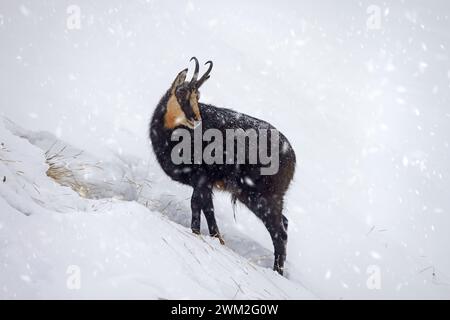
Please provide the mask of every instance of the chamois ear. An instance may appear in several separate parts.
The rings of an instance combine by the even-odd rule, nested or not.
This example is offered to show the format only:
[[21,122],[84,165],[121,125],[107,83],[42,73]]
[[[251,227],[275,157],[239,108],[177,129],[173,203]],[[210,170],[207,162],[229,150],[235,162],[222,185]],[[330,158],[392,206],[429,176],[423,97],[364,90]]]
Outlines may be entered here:
[[170,89],[172,94],[176,91],[174,90],[185,81],[188,70],[187,68],[183,70],[182,70],[177,76],[173,82]]

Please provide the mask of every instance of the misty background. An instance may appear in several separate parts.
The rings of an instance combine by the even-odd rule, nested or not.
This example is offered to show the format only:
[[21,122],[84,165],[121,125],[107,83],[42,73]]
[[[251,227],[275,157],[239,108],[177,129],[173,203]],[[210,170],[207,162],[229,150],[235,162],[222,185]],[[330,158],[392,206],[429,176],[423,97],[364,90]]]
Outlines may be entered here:
[[[189,189],[170,182],[160,169],[152,153],[148,133],[148,124],[154,108],[179,71],[188,67],[191,56],[214,62],[211,78],[202,88],[200,101],[232,109],[269,121],[287,136],[296,151],[298,163],[294,182],[288,192],[286,214],[291,221],[288,247],[289,279],[296,281],[322,298],[450,298],[450,152],[449,148],[450,126],[450,5],[448,1],[225,1],[23,1],[1,0],[0,8],[0,113],[28,130],[44,130],[73,145],[105,159],[113,155],[130,156],[145,164],[154,184],[176,189],[181,200],[190,196]],[[236,220],[258,241],[271,244],[263,226],[241,205]],[[221,229],[220,213],[233,215],[227,194],[218,194],[218,224]],[[366,284],[374,269],[381,275],[381,288],[372,288]],[[80,9],[80,28],[72,26],[72,5]]]

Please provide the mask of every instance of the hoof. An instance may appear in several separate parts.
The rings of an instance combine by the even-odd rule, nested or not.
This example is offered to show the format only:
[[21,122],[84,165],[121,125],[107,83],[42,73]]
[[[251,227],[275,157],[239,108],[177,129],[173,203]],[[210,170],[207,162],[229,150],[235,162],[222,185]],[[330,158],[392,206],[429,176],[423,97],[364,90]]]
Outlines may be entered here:
[[212,237],[218,238],[221,245],[225,245],[225,242],[220,234],[216,234],[212,235]]
[[282,276],[283,276],[284,270],[284,268],[277,265],[274,265],[273,270],[280,274]]
[[274,272],[275,271],[281,275],[282,277],[283,275],[283,268],[274,268]]

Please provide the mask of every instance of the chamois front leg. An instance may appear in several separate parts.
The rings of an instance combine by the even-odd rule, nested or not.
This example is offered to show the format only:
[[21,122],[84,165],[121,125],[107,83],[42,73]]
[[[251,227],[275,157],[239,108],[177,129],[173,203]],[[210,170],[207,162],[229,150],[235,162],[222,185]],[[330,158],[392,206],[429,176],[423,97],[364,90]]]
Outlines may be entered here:
[[192,219],[191,226],[192,232],[196,234],[200,234],[201,216],[201,212],[202,210],[207,221],[209,231],[211,236],[218,238],[221,244],[224,244],[224,241],[220,234],[215,218],[212,197],[212,188],[205,186],[200,185],[195,187],[191,199]]
[[203,192],[203,207],[202,209],[204,214],[207,221],[209,231],[211,236],[214,237],[218,238],[221,244],[224,245],[225,243],[221,235],[215,219],[214,209],[212,197],[212,188],[209,188]]
[[194,188],[193,193],[191,199],[191,209],[192,213],[191,228],[193,233],[199,235],[200,233],[201,219],[202,199],[201,192],[200,188]]

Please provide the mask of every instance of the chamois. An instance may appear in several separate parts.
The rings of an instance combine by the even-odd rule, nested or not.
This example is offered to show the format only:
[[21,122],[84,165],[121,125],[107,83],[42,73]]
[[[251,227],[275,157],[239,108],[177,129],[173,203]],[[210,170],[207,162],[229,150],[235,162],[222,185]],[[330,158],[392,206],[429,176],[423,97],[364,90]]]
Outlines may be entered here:
[[[265,121],[225,108],[221,108],[199,102],[199,89],[205,81],[209,79],[213,65],[211,61],[206,62],[208,69],[199,80],[199,62],[194,56],[195,68],[191,81],[185,81],[188,69],[184,69],[178,74],[170,87],[158,103],[151,119],[149,135],[156,158],[163,170],[171,179],[192,187],[191,207],[192,213],[191,228],[193,233],[200,234],[201,211],[205,215],[210,235],[219,239],[224,244],[215,219],[212,196],[214,188],[231,192],[233,204],[238,200],[250,209],[264,224],[270,234],[274,247],[274,270],[282,275],[286,254],[288,220],[282,213],[284,196],[294,175],[296,160],[294,151],[286,137]],[[273,174],[262,174],[261,169],[267,167],[267,162],[263,163],[260,152],[256,163],[246,162],[208,163],[191,161],[176,164],[171,157],[178,143],[172,136],[176,130],[182,128],[193,137],[198,124],[201,124],[201,132],[205,132],[209,129],[218,129],[225,136],[226,131],[241,129],[256,132],[258,141],[262,141],[262,131],[267,129],[266,139],[274,136],[275,131],[279,136],[276,142],[270,141],[272,145],[277,144],[279,152],[277,167],[278,171]],[[207,139],[203,138],[201,148],[205,148]],[[238,152],[230,151],[235,160]],[[249,161],[249,154],[245,152],[245,159]],[[246,135],[245,142],[250,139]],[[226,149],[219,149],[214,152]]]

